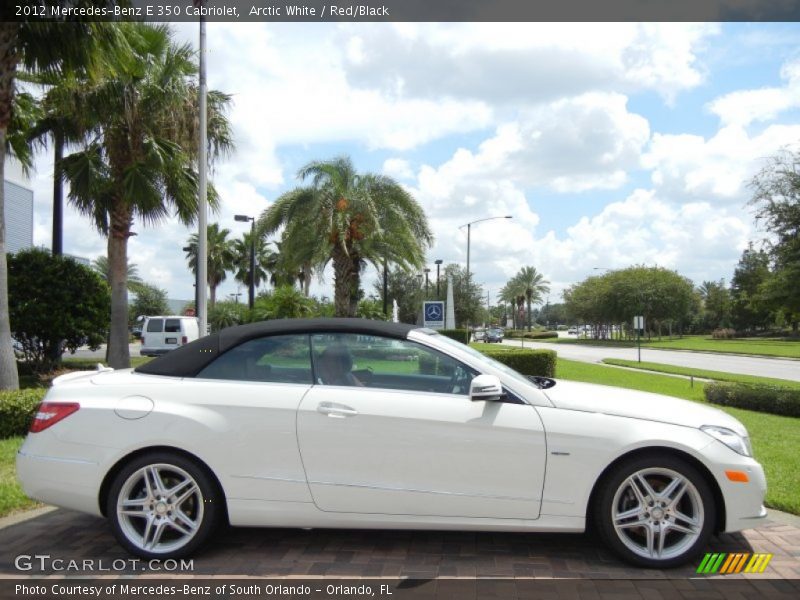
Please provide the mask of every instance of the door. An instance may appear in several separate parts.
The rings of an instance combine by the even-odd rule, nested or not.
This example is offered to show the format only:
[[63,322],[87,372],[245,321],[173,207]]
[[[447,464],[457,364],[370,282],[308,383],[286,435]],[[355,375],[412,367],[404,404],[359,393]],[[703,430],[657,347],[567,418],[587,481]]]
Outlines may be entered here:
[[331,385],[319,377],[303,399],[298,412],[298,442],[314,503],[323,511],[438,516],[534,519],[539,515],[545,463],[545,443],[542,423],[533,407],[522,403],[470,401],[468,396],[469,382],[476,372],[452,358],[414,342],[383,339],[371,336],[340,335],[311,337],[316,375],[325,371],[324,357],[333,346],[336,354],[350,353],[352,383],[344,386],[340,377]]

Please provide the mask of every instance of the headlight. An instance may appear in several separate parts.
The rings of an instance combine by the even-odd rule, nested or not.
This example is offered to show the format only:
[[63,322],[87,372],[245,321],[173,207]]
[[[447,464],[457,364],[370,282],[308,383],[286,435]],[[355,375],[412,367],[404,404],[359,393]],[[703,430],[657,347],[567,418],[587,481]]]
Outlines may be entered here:
[[718,426],[704,425],[700,429],[706,433],[724,444],[739,454],[748,457],[752,457],[752,450],[748,436],[742,436],[730,429]]

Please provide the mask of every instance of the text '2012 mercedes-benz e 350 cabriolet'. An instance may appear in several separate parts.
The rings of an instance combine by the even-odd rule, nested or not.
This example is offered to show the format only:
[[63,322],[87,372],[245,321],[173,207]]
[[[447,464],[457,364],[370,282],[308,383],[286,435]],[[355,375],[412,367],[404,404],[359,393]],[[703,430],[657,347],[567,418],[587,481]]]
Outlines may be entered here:
[[767,514],[762,504],[766,486],[762,467],[753,459],[747,431],[735,418],[710,407],[665,396],[522,375],[475,350],[430,330],[406,325],[355,319],[272,320],[225,329],[186,345],[136,369],[79,372],[58,377],[42,402],[16,463],[26,494],[47,503],[107,517],[119,542],[132,554],[153,558],[181,557],[197,551],[223,520],[234,526],[380,528],[580,532],[591,522],[604,542],[626,561],[647,567],[672,567],[686,562],[702,551],[712,533],[753,527]]

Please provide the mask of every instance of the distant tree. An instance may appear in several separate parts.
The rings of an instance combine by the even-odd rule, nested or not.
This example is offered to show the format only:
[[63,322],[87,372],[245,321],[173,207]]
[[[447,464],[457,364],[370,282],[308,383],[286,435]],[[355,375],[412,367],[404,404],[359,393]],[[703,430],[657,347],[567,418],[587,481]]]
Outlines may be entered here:
[[702,322],[705,330],[730,327],[731,323],[731,295],[723,280],[716,281],[705,281],[699,286],[698,291],[703,303],[703,313]]
[[[233,255],[232,266],[235,280],[245,286],[249,286],[251,239],[251,233],[246,231],[241,238],[232,240],[232,251]],[[267,281],[269,276],[268,269],[272,253],[263,237],[256,235],[255,250],[255,270],[254,287],[257,289]]]
[[765,167],[752,181],[753,198],[750,203],[756,207],[756,217],[765,227],[769,234],[766,240],[773,265],[773,274],[763,285],[762,290],[763,300],[783,315],[784,319],[792,324],[793,331],[797,334],[800,321],[800,229],[800,151],[783,150],[769,161]]
[[391,313],[388,317],[384,315],[382,308],[382,300],[374,296],[363,299],[359,302],[357,316],[360,318],[376,320],[387,320],[391,319]]
[[[218,223],[212,223],[207,226],[207,279],[210,297],[209,308],[213,308],[216,301],[216,288],[226,279],[227,271],[233,269],[236,257],[232,241],[228,237],[231,231],[225,228],[221,229]],[[196,279],[197,270],[198,242],[198,234],[194,233],[190,236],[186,252],[186,256],[190,268]]]
[[567,289],[563,294],[568,315],[577,322],[593,324],[596,336],[602,337],[612,331],[611,325],[631,324],[633,316],[644,316],[648,331],[661,333],[661,326],[667,325],[671,333],[673,325],[680,327],[689,322],[698,309],[699,298],[691,281],[675,272],[661,267],[636,266],[605,273],[601,276],[593,276]]
[[138,316],[144,316],[165,315],[171,313],[167,301],[167,293],[163,290],[155,286],[141,282],[137,287],[135,292],[136,296],[131,305],[129,312],[129,325],[132,325]]
[[54,256],[41,248],[22,251],[8,257],[10,316],[13,337],[22,345],[25,360],[37,371],[50,371],[60,360],[63,349],[74,351],[86,343],[95,350],[105,339],[109,323],[110,293],[107,284],[91,269],[68,257]]
[[567,314],[566,307],[563,303],[548,303],[540,309],[537,320],[544,325],[548,324],[552,328],[561,325],[567,324],[569,321]]
[[[420,318],[424,296],[424,287],[416,273],[396,267],[389,269],[387,283],[388,309],[390,318],[394,300],[398,305],[398,318],[401,323],[416,324]],[[383,283],[382,277],[374,283],[373,290],[374,296],[381,299],[381,309],[382,311]]]
[[772,276],[769,267],[769,255],[763,250],[754,248],[752,242],[743,252],[736,268],[731,283],[732,309],[732,319],[734,327],[738,330],[747,331],[766,328],[774,321],[774,315],[764,293],[764,287]]
[[537,271],[535,267],[531,266],[527,266],[522,268],[507,284],[508,290],[502,295],[506,296],[509,292],[514,296],[518,309],[521,309],[526,302],[527,306],[527,325],[529,332],[531,329],[531,305],[540,303],[543,299],[544,295],[549,292],[549,281],[545,280],[542,274]]

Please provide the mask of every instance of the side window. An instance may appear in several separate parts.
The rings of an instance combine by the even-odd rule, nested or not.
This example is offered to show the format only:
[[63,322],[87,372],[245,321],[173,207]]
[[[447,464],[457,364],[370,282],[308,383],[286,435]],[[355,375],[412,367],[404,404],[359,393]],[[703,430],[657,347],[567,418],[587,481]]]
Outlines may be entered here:
[[354,334],[320,334],[311,336],[316,382],[323,385],[339,385],[468,395],[471,379],[477,374],[473,369],[442,353],[410,341]]
[[165,322],[164,331],[167,333],[181,333],[181,324],[180,319],[166,319]]
[[163,332],[163,325],[164,319],[149,319],[147,325],[147,332],[152,333]]
[[246,381],[310,384],[312,381],[308,336],[303,334],[296,335],[279,335],[249,340],[227,351],[204,368],[196,377],[201,378]]

